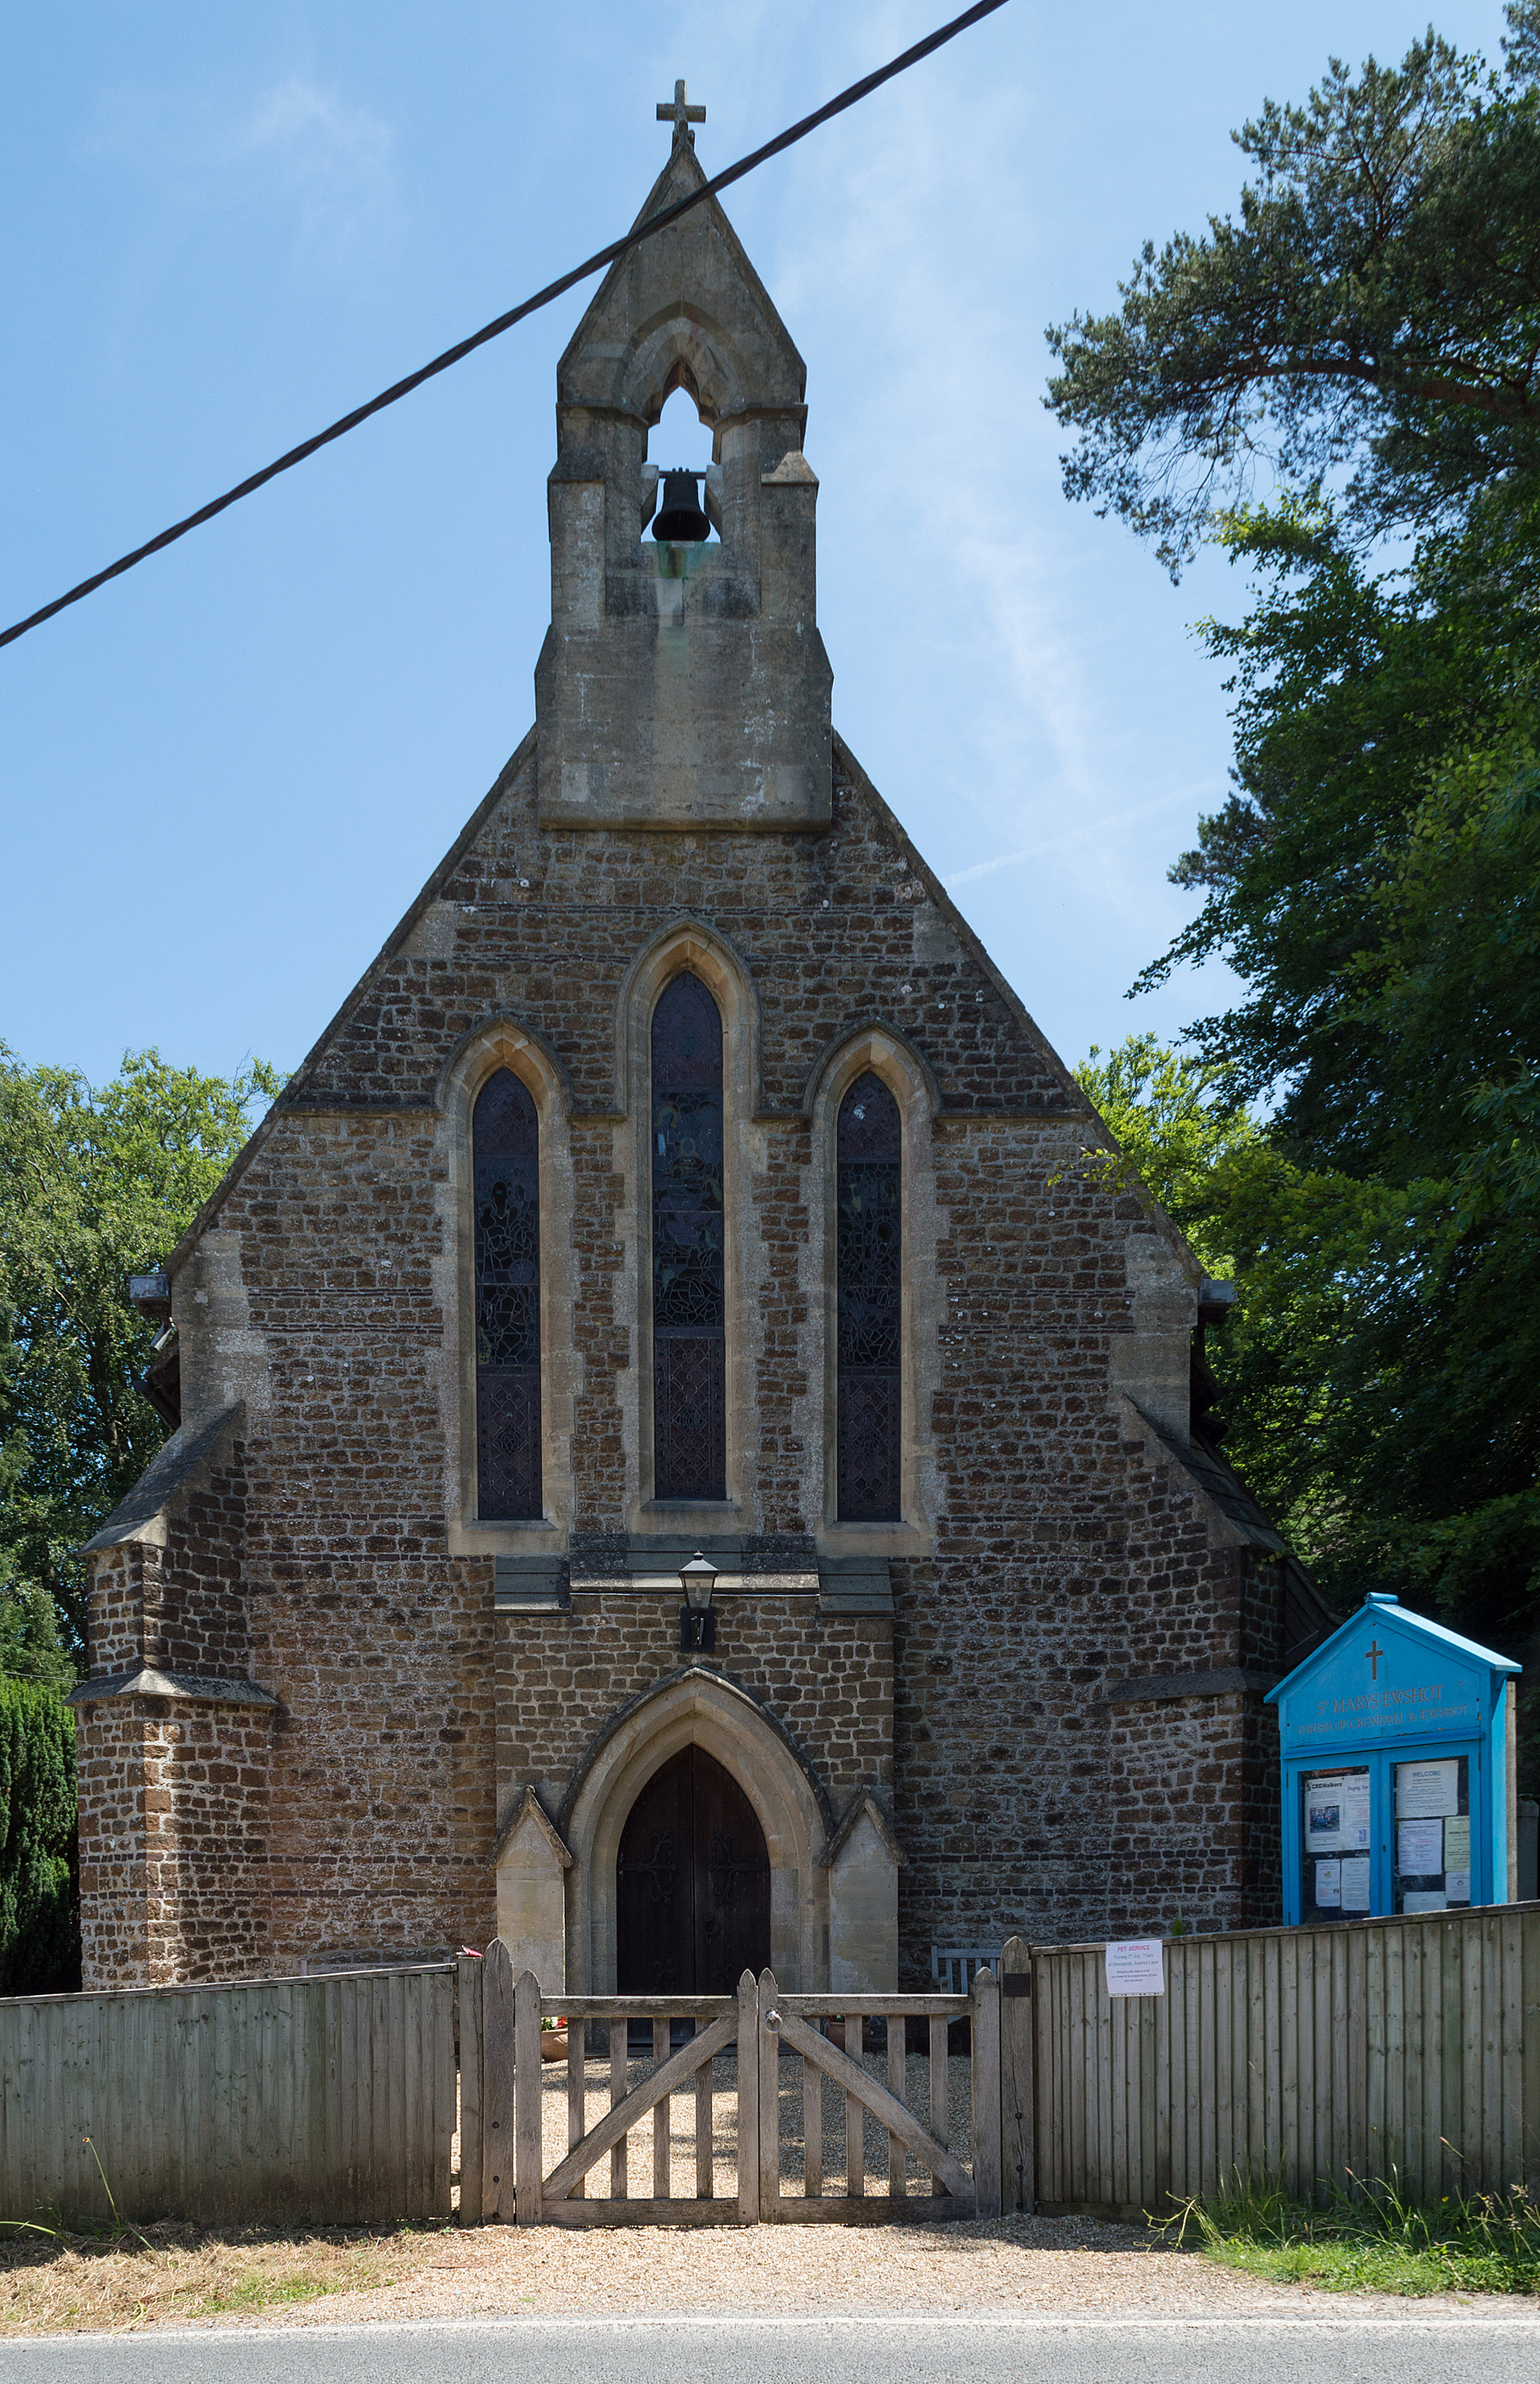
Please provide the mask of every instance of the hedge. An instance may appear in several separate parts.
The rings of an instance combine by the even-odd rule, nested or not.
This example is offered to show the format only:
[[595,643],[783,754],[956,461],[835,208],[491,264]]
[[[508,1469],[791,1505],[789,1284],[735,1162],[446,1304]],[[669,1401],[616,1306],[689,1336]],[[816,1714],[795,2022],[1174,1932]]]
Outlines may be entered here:
[[74,1716],[55,1688],[29,1682],[0,1679],[0,1994],[69,1992],[81,1984],[78,1894],[73,1855],[77,1808]]

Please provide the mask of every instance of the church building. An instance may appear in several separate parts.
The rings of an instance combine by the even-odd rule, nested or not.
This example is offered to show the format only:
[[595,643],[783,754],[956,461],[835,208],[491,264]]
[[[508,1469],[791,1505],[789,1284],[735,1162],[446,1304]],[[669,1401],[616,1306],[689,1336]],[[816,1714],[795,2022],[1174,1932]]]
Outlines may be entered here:
[[[85,1980],[88,1988],[268,1974],[434,1956],[503,1933],[550,1991],[719,1993],[767,1961],[789,1987],[923,1988],[938,1950],[1267,1922],[1281,1911],[1276,1721],[1262,1697],[1329,1618],[1218,1449],[1201,1336],[1230,1299],[1120,1161],[1102,1124],[831,724],[831,670],[815,620],[815,508],[801,357],[713,196],[616,261],[560,360],[550,504],[552,618],[535,672],[535,726],[162,1269],[132,1288],[162,1327],[147,1387],[177,1430],[90,1547],[90,1676],[77,1692]],[[709,471],[661,474],[649,439],[680,387],[713,434]],[[638,223],[702,187],[680,85],[671,155]]]

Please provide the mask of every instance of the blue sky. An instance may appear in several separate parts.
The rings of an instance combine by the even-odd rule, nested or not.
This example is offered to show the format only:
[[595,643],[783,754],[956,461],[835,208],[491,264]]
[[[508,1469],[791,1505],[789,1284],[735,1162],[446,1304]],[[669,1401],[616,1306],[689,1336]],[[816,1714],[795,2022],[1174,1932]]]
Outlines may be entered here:
[[[819,475],[820,621],[835,670],[835,721],[1066,1059],[1144,1026],[1168,1036],[1224,995],[1220,968],[1129,1004],[1124,990],[1192,910],[1164,870],[1226,786],[1226,698],[1189,625],[1243,604],[1244,582],[1210,556],[1175,590],[1127,532],[1061,497],[1058,429],[1041,405],[1047,322],[1108,305],[1138,245],[1233,205],[1242,166],[1228,133],[1267,96],[1300,97],[1330,56],[1399,57],[1428,20],[1418,5],[1011,4],[994,19],[728,194],[729,211],[809,366],[808,454]],[[667,153],[653,110],[680,74],[709,109],[697,151],[716,170],[942,20],[945,0],[551,6],[276,0],[260,11],[144,0],[135,7],[60,4],[11,15],[5,39],[0,614],[16,619],[488,319],[627,226]],[[225,1072],[251,1052],[292,1066],[342,1000],[532,720],[532,672],[550,606],[543,484],[554,452],[553,368],[591,284],[119,583],[0,653],[0,1037],[23,1056],[110,1075],[127,1047]],[[1501,7],[1448,0],[1439,30],[1497,56]],[[704,437],[674,399],[654,457],[694,461]]]

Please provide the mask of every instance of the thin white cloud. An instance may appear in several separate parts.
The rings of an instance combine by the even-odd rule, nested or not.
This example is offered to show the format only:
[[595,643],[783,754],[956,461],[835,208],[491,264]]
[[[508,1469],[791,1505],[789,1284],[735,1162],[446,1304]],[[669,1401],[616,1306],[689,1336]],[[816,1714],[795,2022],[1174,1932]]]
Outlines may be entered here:
[[231,157],[270,162],[299,205],[304,230],[311,239],[331,244],[349,243],[366,221],[390,205],[393,192],[393,130],[370,110],[295,75],[287,78],[261,97],[233,136]]
[[157,194],[159,221],[150,238],[155,247],[211,215],[276,211],[290,217],[297,255],[324,268],[339,263],[395,205],[394,130],[370,107],[295,73],[250,96],[233,100],[228,92],[171,87],[123,86],[104,97],[90,146],[98,154],[118,158]]
[[1088,840],[1103,838],[1113,829],[1138,819],[1154,816],[1180,804],[1186,806],[1211,792],[1221,782],[1212,779],[1179,788],[1108,815],[1089,819],[1061,836],[975,863],[949,875],[943,881],[949,891],[1004,869],[1065,851]]

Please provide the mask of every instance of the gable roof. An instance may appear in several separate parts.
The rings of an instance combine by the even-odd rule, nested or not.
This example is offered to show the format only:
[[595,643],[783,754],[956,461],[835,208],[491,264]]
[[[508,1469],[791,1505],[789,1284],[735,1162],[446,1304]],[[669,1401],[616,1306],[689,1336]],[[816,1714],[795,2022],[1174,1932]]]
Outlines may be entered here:
[[1365,1616],[1372,1616],[1376,1631],[1383,1628],[1400,1635],[1427,1640],[1496,1671],[1515,1675],[1522,1670],[1521,1665],[1405,1607],[1392,1595],[1371,1593],[1362,1606],[1298,1665],[1269,1695],[1268,1702],[1276,1702],[1310,1673],[1330,1661],[1340,1645],[1361,1631]]
[[464,827],[376,954],[234,1158],[165,1261],[164,1272],[172,1279],[217,1217],[223,1203],[271,1135],[280,1113],[304,1105],[302,1096],[329,1049],[366,997],[379,972],[393,959],[479,835],[526,756],[534,751],[535,730],[530,728]]
[[[536,753],[536,730],[531,726],[461,831],[231,1162],[166,1260],[165,1272],[174,1278],[287,1111],[304,1107],[306,1091],[337,1038],[348,1025],[485,828],[520,770]],[[997,993],[1018,1028],[1047,1065],[1062,1092],[1065,1117],[1073,1116],[1092,1144],[1121,1156],[1118,1143],[1063,1062],[851,750],[836,731],[833,742],[838,769],[872,814],[880,831],[899,852],[966,953]],[[1205,1278],[1203,1265],[1181,1231],[1143,1183],[1131,1174],[1127,1186],[1196,1283]],[[1273,1530],[1251,1501],[1252,1514],[1267,1533]],[[1171,1442],[1172,1452],[1186,1461],[1186,1453]],[[335,1096],[329,1096],[325,1107],[341,1107]]]
[[[536,731],[531,726],[461,831],[231,1162],[166,1260],[165,1272],[173,1279],[287,1111],[305,1107],[305,1093],[327,1055],[478,839],[519,771],[536,751]],[[837,731],[833,744],[838,767],[911,870],[971,960],[993,987],[1019,1030],[1046,1063],[1062,1091],[1065,1116],[1074,1116],[1093,1143],[1110,1152],[1121,1152],[1116,1139],[881,794]],[[1127,1187],[1137,1195],[1149,1216],[1197,1282],[1205,1278],[1203,1265],[1178,1227],[1144,1185],[1131,1174]],[[331,1109],[341,1105],[333,1095],[324,1104]]]

